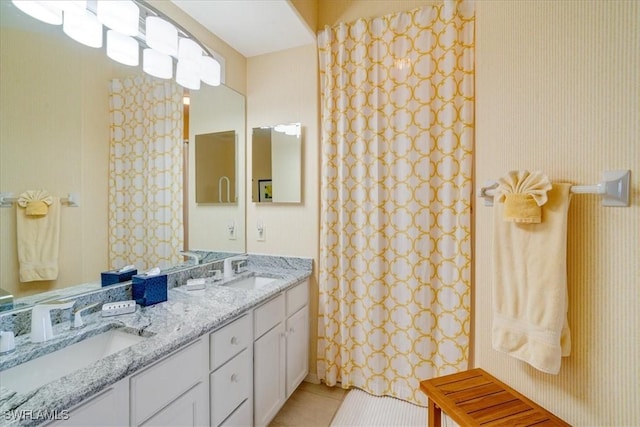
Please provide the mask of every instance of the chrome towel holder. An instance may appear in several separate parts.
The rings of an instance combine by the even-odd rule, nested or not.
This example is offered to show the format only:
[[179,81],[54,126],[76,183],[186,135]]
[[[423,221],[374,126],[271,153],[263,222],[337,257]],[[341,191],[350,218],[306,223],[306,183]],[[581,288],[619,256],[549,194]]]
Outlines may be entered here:
[[[9,208],[13,206],[17,202],[17,198],[13,197],[13,193],[7,192],[0,192],[0,208]],[[80,197],[78,193],[68,193],[67,198],[61,198],[60,201],[61,204],[66,205],[70,207],[80,207]]]
[[[588,185],[575,185],[571,187],[571,193],[578,194],[597,194],[602,196],[602,206],[615,207],[628,207],[630,204],[629,198],[630,190],[630,170],[618,170],[614,171],[603,171],[601,180],[598,184]],[[493,206],[493,199],[498,185],[496,181],[486,181],[485,186],[478,188],[478,197],[483,198],[485,206]]]

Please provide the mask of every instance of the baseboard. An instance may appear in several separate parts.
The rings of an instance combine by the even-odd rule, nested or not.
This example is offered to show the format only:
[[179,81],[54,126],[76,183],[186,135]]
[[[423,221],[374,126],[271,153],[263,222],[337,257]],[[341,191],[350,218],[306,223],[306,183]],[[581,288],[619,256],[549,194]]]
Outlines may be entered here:
[[317,374],[313,373],[310,373],[305,377],[304,381],[307,382],[314,384],[320,384],[321,382],[318,377]]

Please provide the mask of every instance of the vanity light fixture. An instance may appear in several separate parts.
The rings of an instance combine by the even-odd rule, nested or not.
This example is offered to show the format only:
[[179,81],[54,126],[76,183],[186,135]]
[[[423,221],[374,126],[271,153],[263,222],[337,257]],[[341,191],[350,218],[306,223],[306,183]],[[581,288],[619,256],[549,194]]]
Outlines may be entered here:
[[[55,25],[63,24],[63,31],[71,38],[85,45],[96,48],[103,47],[103,24],[107,27],[106,48],[107,56],[116,61],[129,66],[138,66],[140,59],[140,48],[143,47],[143,71],[155,77],[169,80],[173,75],[173,63],[177,60],[175,76],[176,82],[185,88],[195,90],[199,89],[202,81],[211,86],[218,86],[221,82],[221,64],[183,29],[157,15],[161,14],[147,3],[137,0],[60,0],[54,1],[12,0],[13,5],[25,13],[41,21]],[[140,27],[141,9],[143,12],[144,28]]]

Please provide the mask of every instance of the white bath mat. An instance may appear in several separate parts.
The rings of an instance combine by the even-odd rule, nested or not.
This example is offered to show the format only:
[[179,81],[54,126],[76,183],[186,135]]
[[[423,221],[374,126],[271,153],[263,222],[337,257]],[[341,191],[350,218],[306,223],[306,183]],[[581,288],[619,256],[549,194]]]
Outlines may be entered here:
[[379,397],[373,396],[359,389],[352,389],[347,394],[332,421],[331,427],[342,427],[365,426],[378,427],[395,426],[410,427],[414,426],[424,427],[427,423],[427,408],[422,407],[391,397]]

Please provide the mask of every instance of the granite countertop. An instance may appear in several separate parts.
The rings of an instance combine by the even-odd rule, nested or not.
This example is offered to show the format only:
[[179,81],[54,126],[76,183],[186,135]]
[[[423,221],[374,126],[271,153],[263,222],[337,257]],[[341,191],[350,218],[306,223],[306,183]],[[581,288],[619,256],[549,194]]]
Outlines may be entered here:
[[[135,313],[103,318],[100,311],[84,316],[86,327],[71,331],[69,321],[54,326],[55,338],[44,343],[31,344],[28,334],[16,337],[16,351],[0,357],[0,365],[3,370],[113,328],[123,328],[128,332],[148,337],[141,342],[117,352],[30,392],[18,393],[0,386],[0,426],[23,426],[40,424],[46,420],[27,419],[32,417],[24,417],[20,421],[13,418],[22,414],[54,413],[68,409],[123,378],[135,373],[201,336],[217,329],[243,313],[307,278],[311,275],[311,262],[273,262],[267,257],[250,258],[247,271],[218,283],[207,283],[205,289],[192,291],[180,286],[168,289],[168,301],[147,307],[138,306]],[[253,275],[272,277],[274,281],[258,289],[247,290],[224,286],[228,282]]]

